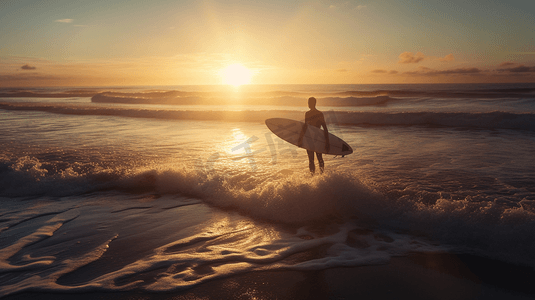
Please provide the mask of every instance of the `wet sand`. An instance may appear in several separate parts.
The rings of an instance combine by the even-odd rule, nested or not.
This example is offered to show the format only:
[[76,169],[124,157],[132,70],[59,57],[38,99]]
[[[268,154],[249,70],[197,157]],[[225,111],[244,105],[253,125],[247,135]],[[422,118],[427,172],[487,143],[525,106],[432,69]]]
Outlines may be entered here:
[[248,273],[210,281],[180,292],[164,293],[131,292],[71,294],[51,293],[24,293],[11,295],[4,298],[9,300],[22,299],[126,299],[131,300],[154,299],[326,299],[480,299],[535,299],[535,271],[528,267],[522,267],[493,260],[470,255],[457,255],[445,253],[414,253],[408,256],[392,258],[388,264],[347,268],[336,268],[317,271],[302,272],[296,271],[269,271]]

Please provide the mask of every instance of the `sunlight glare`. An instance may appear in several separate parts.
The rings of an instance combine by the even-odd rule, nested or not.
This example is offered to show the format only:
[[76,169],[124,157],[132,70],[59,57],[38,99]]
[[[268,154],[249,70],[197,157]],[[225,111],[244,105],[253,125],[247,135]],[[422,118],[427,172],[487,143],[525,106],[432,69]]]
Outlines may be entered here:
[[236,86],[247,84],[251,82],[252,75],[252,71],[240,64],[236,63],[228,66],[221,70],[222,79],[224,84]]

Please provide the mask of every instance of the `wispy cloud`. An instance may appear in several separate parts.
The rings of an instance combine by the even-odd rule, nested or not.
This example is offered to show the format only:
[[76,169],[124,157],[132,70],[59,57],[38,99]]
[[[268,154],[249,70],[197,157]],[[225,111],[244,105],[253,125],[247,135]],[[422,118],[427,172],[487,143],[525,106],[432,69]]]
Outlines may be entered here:
[[399,59],[398,63],[406,64],[411,63],[418,63],[425,59],[425,55],[423,53],[419,52],[418,51],[415,55],[411,52],[403,52],[403,53],[399,55]]
[[57,19],[59,20],[55,20],[54,22],[63,23],[71,23],[75,20],[71,19]]
[[354,6],[348,1],[345,2],[337,4],[333,4],[329,5],[329,9],[333,10],[342,9],[346,10],[348,9],[352,9],[361,10],[367,7],[365,6],[367,5],[360,5]]
[[455,56],[454,58],[453,54],[449,54],[445,56],[438,59],[439,61],[444,62],[450,62],[455,60]]
[[388,74],[393,75],[398,74],[398,71],[394,70],[389,70],[391,71],[380,69],[375,69],[377,70],[372,70],[371,73],[378,74]]
[[443,62],[451,62],[455,60],[455,58],[453,54],[449,54],[443,57],[429,56],[424,55],[422,52],[418,52],[415,54],[411,52],[402,52],[404,53],[400,54],[398,58],[399,58],[398,63],[403,64],[415,64],[420,62],[424,60],[437,60]]
[[35,66],[31,66],[27,64],[24,65],[20,68],[23,70],[35,70],[36,68]]
[[502,69],[498,69],[497,71],[502,72],[521,73],[528,73],[535,72],[535,67],[531,67],[522,65],[518,65],[517,67],[507,68]]
[[517,65],[516,63],[510,62],[504,62],[498,65],[501,67],[508,67]]
[[404,72],[405,75],[414,76],[427,76],[450,75],[476,75],[482,73],[483,71],[478,68],[460,68],[445,70],[437,70],[420,66],[417,71]]

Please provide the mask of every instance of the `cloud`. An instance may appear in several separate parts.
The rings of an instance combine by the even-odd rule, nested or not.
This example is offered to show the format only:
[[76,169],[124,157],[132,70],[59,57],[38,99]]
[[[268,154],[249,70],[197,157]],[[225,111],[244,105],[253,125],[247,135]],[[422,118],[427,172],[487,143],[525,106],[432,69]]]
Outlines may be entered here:
[[419,67],[417,71],[406,72],[403,74],[407,75],[416,76],[427,76],[450,75],[475,75],[479,74],[483,71],[477,68],[460,68],[445,70],[436,70],[425,67]]
[[[497,70],[498,72],[502,72],[521,73],[526,73],[535,72],[535,67],[531,67],[522,65],[518,65],[520,66],[510,68],[498,69]],[[508,63],[506,66],[510,66]],[[502,66],[503,63],[499,65]],[[516,64],[511,64],[514,65]]]
[[504,63],[500,63],[499,66],[502,67],[508,67],[513,66],[518,64],[511,62],[502,62]]
[[346,69],[339,69],[335,71],[339,72],[348,72],[348,70]]
[[439,61],[444,62],[450,62],[455,60],[454,56],[452,55],[454,54],[449,54],[443,57],[438,59]]
[[399,59],[398,63],[405,63],[403,64],[410,63],[418,63],[423,60],[425,59],[425,55],[423,53],[419,52],[418,51],[415,55],[411,52],[403,52],[403,53],[399,55]]
[[345,10],[350,9],[361,10],[366,8],[366,5],[361,5],[353,6],[350,1],[346,1],[346,2],[335,4],[330,4],[328,8],[332,10],[336,10],[343,9]]
[[31,66],[27,64],[26,64],[22,66],[21,69],[26,70],[35,70],[36,68],[35,66]]
[[427,67],[422,66],[418,67],[415,71],[404,72],[403,74],[407,76],[424,76],[428,77],[439,76],[484,76],[490,78],[494,76],[499,76],[494,78],[502,77],[506,77],[511,78],[512,76],[519,77],[531,77],[535,75],[535,66],[518,65],[514,63],[507,62],[499,65],[510,66],[516,66],[509,68],[503,68],[492,70],[483,70],[475,67],[469,68],[460,68],[441,70],[432,69]]
[[371,73],[380,74],[388,74],[393,75],[398,74],[398,71],[394,70],[389,70],[391,71],[380,69],[375,69],[377,70],[372,70]]
[[455,60],[455,58],[453,54],[449,54],[443,57],[426,56],[422,52],[418,52],[415,54],[411,52],[403,52],[403,53],[399,55],[399,59],[398,63],[405,64],[418,63],[424,60],[437,60],[443,62],[450,62]]
[[32,73],[9,74],[0,75],[0,81],[35,81],[52,80],[56,80],[65,79],[60,77],[52,75],[45,75],[37,73]]
[[57,19],[59,20],[55,20],[54,22],[65,23],[71,23],[75,20],[71,19]]

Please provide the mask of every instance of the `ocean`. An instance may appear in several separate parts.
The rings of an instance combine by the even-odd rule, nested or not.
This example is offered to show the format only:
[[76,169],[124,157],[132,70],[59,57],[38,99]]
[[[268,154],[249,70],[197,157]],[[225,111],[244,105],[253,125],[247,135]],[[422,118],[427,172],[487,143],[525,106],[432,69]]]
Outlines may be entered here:
[[[533,270],[535,263],[535,84],[413,84],[405,85],[255,85],[236,87],[214,86],[154,86],[74,88],[0,88],[0,297],[25,292],[76,293],[140,291],[144,293],[181,292],[215,280],[266,271],[310,271],[389,264],[393,258],[416,253],[448,253],[480,257]],[[308,97],[317,97],[317,108],[324,113],[329,131],[346,141],[355,152],[345,157],[325,156],[325,173],[310,175],[306,151],[284,142],[269,131],[263,120],[274,117],[303,120]]]

